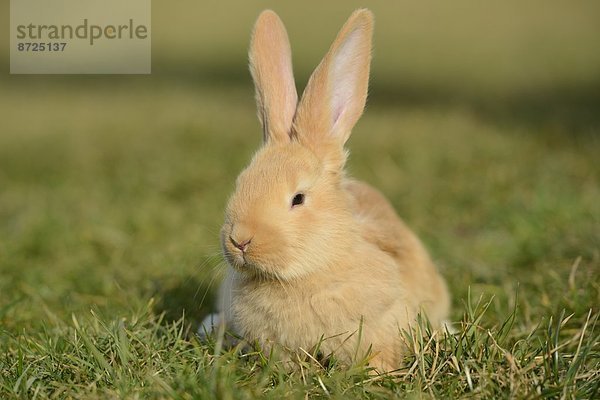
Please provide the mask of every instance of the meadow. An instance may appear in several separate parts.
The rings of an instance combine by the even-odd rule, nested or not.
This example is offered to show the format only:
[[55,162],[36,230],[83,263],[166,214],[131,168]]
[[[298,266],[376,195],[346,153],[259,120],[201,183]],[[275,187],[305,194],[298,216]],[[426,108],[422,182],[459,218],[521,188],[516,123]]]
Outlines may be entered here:
[[457,334],[431,338],[423,324],[421,335],[405,335],[409,350],[404,367],[394,376],[371,376],[363,360],[348,368],[332,364],[324,366],[309,357],[297,360],[298,368],[290,372],[263,354],[224,347],[219,339],[201,343],[193,333],[209,310],[224,267],[217,240],[225,204],[239,173],[262,140],[245,55],[253,21],[264,7],[278,11],[289,30],[299,91],[357,2],[245,3],[183,1],[174,6],[153,2],[153,74],[146,76],[21,76],[8,74],[8,42],[1,40],[0,109],[0,399],[201,398],[245,399],[252,398],[596,398],[600,396],[600,168],[600,5],[594,1],[510,2],[491,4],[468,2],[377,2],[370,6],[376,17],[371,87],[367,110],[350,138],[349,173],[378,187],[427,246],[448,283],[453,299],[452,317]]

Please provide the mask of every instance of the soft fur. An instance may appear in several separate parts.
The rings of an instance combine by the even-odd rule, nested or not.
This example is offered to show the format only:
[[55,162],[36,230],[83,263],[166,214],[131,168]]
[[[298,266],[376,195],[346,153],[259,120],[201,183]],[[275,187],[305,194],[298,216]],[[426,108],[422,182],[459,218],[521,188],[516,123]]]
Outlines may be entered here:
[[[238,178],[236,189],[228,204],[221,239],[224,255],[231,267],[220,291],[221,319],[238,334],[249,340],[256,340],[267,349],[276,343],[290,349],[309,349],[325,336],[321,349],[326,355],[332,351],[341,362],[350,363],[355,354],[363,354],[372,346],[373,357],[371,362],[380,372],[399,368],[402,348],[400,330],[409,328],[419,312],[424,311],[434,327],[438,327],[448,317],[449,297],[446,286],[421,243],[399,218],[385,197],[367,184],[348,178],[344,171],[346,156],[344,145],[364,109],[368,87],[373,19],[370,11],[363,9],[353,13],[341,30],[330,49],[311,77],[299,105],[293,78],[290,47],[285,29],[277,14],[267,10],[260,15],[255,25],[250,48],[250,68],[255,83],[259,118],[263,126],[264,144]],[[292,207],[292,200],[297,193],[305,193],[304,204]],[[248,242],[244,251],[234,246]],[[350,335],[360,329],[360,334]]]

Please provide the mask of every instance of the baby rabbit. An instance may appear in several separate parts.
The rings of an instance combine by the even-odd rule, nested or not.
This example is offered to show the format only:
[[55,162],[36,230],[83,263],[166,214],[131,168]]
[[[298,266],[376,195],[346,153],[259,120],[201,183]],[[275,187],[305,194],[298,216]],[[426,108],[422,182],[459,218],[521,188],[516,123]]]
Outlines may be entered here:
[[260,15],[254,28],[249,52],[250,68],[255,85],[259,119],[262,124],[264,144],[237,180],[236,189],[229,201],[221,234],[222,250],[230,268],[220,291],[221,317],[229,330],[268,349],[275,344],[291,349],[309,349],[324,337],[320,349],[324,354],[334,353],[338,361],[350,364],[355,354],[364,354],[372,347],[371,365],[383,373],[400,367],[402,347],[400,331],[415,322],[417,314],[423,311],[436,328],[448,317],[449,296],[446,286],[420,241],[399,218],[385,197],[369,185],[347,177],[344,168],[347,155],[344,145],[365,107],[370,67],[373,15],[368,9],[354,11],[342,28],[330,49],[312,75],[299,103],[293,77],[290,46],[285,28],[277,15],[268,9]]

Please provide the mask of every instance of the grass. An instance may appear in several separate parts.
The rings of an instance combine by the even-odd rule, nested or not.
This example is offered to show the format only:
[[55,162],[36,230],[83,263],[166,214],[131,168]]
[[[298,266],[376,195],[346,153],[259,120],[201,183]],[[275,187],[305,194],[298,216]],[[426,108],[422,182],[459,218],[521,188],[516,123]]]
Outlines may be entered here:
[[[210,307],[222,266],[217,237],[226,200],[237,174],[259,144],[260,136],[244,54],[251,21],[265,5],[247,4],[229,17],[227,6],[188,4],[177,9],[154,4],[154,75],[147,77],[96,77],[0,76],[0,189],[0,398],[374,398],[594,398],[600,396],[600,165],[599,74],[597,4],[581,2],[581,7],[544,2],[544,12],[526,5],[513,20],[510,7],[496,5],[492,14],[481,5],[464,9],[403,3],[393,6],[374,5],[378,29],[370,105],[350,140],[350,173],[379,187],[428,247],[451,287],[456,336],[430,338],[425,323],[404,337],[411,351],[397,376],[371,376],[360,358],[350,369],[301,358],[292,372],[262,354],[224,348],[217,339],[201,344],[191,333]],[[304,33],[303,22],[311,8],[280,7],[295,48],[300,86],[354,5],[321,5],[320,28]]]

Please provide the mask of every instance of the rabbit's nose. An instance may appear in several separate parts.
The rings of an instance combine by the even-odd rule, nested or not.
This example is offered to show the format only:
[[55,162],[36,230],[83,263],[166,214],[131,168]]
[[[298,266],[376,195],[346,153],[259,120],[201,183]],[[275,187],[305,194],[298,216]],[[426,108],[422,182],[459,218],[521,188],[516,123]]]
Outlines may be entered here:
[[244,253],[247,249],[251,242],[251,239],[243,240],[237,240],[232,237],[232,236],[228,236],[232,244],[237,248]]

